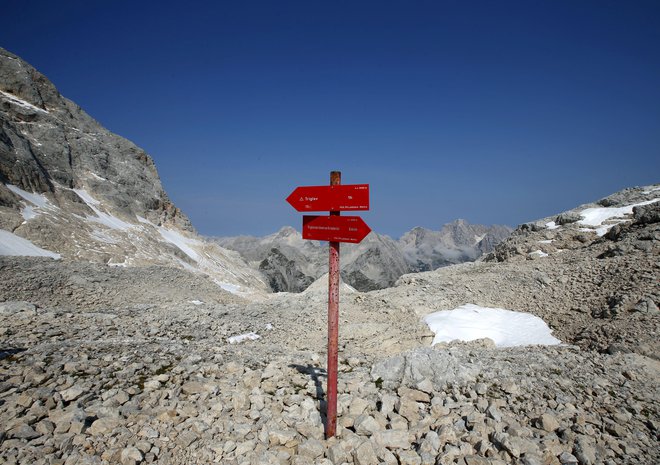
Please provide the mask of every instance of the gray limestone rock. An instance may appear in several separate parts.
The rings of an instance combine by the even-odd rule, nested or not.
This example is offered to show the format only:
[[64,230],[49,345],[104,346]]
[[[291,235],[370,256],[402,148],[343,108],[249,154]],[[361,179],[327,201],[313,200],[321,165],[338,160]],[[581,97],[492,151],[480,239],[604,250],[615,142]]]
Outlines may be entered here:
[[62,96],[48,79],[20,58],[0,48],[0,226],[46,250],[55,253],[64,259],[127,266],[158,264],[190,269],[211,275],[219,282],[260,292],[267,292],[266,284],[258,273],[247,266],[238,255],[203,240],[195,233],[187,217],[170,201],[161,184],[154,162],[149,155],[129,141],[108,131],[76,105]]

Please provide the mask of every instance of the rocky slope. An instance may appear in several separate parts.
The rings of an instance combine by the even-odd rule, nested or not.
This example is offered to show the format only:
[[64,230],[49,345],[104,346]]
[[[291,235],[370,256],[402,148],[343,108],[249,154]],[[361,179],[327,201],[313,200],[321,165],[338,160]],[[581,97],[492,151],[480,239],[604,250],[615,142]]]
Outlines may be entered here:
[[65,260],[77,260],[125,266],[160,264],[204,272],[229,289],[263,292],[267,289],[259,274],[247,267],[238,255],[205,241],[195,233],[188,219],[168,198],[160,182],[153,160],[142,150],[129,141],[107,131],[75,104],[60,95],[56,88],[39,72],[15,55],[0,48],[0,227],[2,231],[2,253],[21,254],[34,243],[34,254],[58,256]]
[[[5,463],[94,463],[358,464],[645,464],[658,462],[660,367],[658,359],[658,266],[660,215],[657,186],[630,190],[558,216],[576,219],[555,228],[557,217],[522,226],[486,260],[401,277],[395,287],[366,293],[343,286],[341,293],[339,402],[339,437],[324,440],[326,280],[322,277],[301,294],[275,293],[268,300],[250,302],[223,292],[203,277],[161,267],[151,267],[137,279],[133,269],[69,263],[42,258],[0,258],[0,295],[7,297],[0,307],[5,324],[0,331],[3,343],[0,365],[0,455]],[[466,302],[530,312],[544,318],[566,345],[497,349],[489,340],[428,346],[432,337],[418,318],[433,311],[453,308]],[[603,235],[606,225],[578,224],[604,203],[612,208],[614,226]]]
[[[389,287],[402,275],[410,272],[427,271],[452,264],[473,261],[483,254],[492,251],[495,246],[510,234],[511,230],[505,226],[496,226],[471,225],[462,219],[445,225],[440,231],[433,231],[423,228],[415,228],[402,236],[397,242],[389,237],[371,232],[361,244],[343,244],[341,264],[343,280],[362,292]],[[327,271],[327,248],[316,241],[303,240],[301,234],[291,227],[285,227],[276,233],[265,237],[240,236],[213,239],[222,246],[236,251],[266,276],[273,291],[300,292],[320,276]]]

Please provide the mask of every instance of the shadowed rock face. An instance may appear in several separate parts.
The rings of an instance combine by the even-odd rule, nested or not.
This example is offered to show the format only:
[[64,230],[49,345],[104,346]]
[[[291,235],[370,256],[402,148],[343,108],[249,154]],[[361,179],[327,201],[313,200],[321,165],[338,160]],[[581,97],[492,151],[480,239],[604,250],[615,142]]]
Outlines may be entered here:
[[78,106],[62,96],[48,79],[27,63],[4,49],[0,49],[0,227],[12,241],[28,240],[40,248],[57,253],[65,260],[78,260],[120,266],[164,265],[204,272],[229,289],[266,291],[267,287],[258,272],[248,267],[238,255],[202,240],[195,232],[188,218],[169,199],[162,186],[154,163],[150,156],[131,142],[105,129]]

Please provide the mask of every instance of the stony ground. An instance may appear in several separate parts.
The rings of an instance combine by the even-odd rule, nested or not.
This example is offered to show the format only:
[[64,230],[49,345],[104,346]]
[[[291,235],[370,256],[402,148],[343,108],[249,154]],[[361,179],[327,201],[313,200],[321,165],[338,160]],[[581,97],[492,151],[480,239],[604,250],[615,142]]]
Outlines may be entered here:
[[[519,231],[486,261],[402,277],[395,288],[361,294],[342,288],[338,438],[324,440],[325,347],[326,289],[322,280],[302,294],[282,294],[252,301],[227,293],[202,276],[162,267],[120,268],[28,258],[0,258],[0,464],[138,464],[424,464],[659,464],[660,363],[658,355],[659,217],[656,208],[637,211],[633,220],[602,237],[568,226],[555,230],[529,225]],[[496,349],[488,340],[429,347],[430,335],[420,322],[420,316],[468,302],[530,312],[545,318],[565,346]],[[252,332],[261,338],[231,345],[229,337]],[[532,253],[539,248],[549,256]]]

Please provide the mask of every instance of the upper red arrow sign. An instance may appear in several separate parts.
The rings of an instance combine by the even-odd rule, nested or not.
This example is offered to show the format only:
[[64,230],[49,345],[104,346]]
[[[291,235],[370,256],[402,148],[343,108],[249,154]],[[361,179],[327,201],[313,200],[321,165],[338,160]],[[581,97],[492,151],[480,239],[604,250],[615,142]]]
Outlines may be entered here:
[[316,186],[304,186],[298,187],[285,199],[298,211],[348,211],[369,210],[369,184],[356,184],[354,185]]
[[303,239],[336,242],[360,243],[371,231],[368,225],[359,216],[339,216],[331,215],[325,216],[303,215]]

